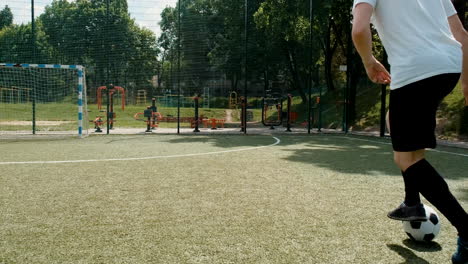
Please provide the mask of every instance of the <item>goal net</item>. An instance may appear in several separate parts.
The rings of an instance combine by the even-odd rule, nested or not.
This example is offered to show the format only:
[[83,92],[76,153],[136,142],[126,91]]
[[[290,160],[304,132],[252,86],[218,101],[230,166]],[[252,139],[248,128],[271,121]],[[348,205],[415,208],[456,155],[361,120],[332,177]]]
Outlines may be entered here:
[[76,65],[23,64],[0,63],[0,137],[7,135],[41,134],[76,135],[83,137],[88,136],[88,123],[86,98],[85,71],[84,67]]

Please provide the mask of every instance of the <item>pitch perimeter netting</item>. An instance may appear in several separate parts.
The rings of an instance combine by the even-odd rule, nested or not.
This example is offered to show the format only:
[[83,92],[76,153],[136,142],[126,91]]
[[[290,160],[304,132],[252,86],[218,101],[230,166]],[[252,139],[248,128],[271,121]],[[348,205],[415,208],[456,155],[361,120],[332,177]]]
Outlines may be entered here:
[[17,64],[0,63],[0,135],[13,134],[75,134],[81,137],[88,135],[88,124],[85,81],[85,74],[83,66],[55,65]]

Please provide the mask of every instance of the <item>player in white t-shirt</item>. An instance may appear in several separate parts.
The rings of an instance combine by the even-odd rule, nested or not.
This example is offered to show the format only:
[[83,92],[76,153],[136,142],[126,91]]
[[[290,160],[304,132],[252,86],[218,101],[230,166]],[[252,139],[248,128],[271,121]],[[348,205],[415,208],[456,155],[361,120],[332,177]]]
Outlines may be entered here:
[[[452,258],[453,263],[468,264],[468,215],[450,191],[446,182],[425,158],[425,148],[436,148],[435,128],[437,108],[444,97],[452,91],[460,79],[465,98],[468,107],[468,34],[461,23],[456,11],[450,0],[354,0],[353,11],[354,16],[352,36],[356,48],[362,60],[369,78],[377,84],[390,84],[389,128],[391,136],[395,162],[402,171],[405,187],[405,198],[402,204],[387,215],[392,219],[406,221],[423,221],[427,220],[420,198],[420,193],[441,212],[445,215],[458,231],[458,248]],[[387,52],[391,75],[385,68],[372,54],[372,43],[370,23],[374,25]]]

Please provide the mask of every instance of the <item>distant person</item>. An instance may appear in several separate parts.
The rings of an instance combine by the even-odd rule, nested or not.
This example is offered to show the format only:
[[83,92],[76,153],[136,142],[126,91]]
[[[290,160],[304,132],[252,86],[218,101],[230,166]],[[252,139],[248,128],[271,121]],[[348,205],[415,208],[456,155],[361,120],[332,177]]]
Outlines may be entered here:
[[[395,162],[402,171],[405,187],[404,203],[387,215],[392,219],[406,221],[428,221],[420,197],[420,193],[443,214],[458,231],[458,247],[452,258],[453,263],[468,264],[468,215],[450,191],[446,182],[425,158],[425,148],[436,148],[435,126],[436,122],[436,111],[440,103],[454,88],[460,79],[465,98],[466,105],[468,105],[468,34],[461,23],[456,11],[450,0],[354,0],[353,11],[354,16],[352,36],[356,48],[361,58],[369,78],[377,84],[390,84],[389,128],[391,136]],[[391,69],[391,75],[385,68],[372,54],[371,22],[375,27],[388,54],[388,59]]]

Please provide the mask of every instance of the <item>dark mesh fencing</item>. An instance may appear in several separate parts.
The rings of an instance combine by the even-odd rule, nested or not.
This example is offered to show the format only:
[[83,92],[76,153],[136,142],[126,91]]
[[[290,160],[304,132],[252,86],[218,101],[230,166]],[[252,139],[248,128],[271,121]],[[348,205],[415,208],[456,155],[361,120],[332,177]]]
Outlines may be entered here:
[[[109,0],[54,1],[50,0],[35,0],[35,21],[31,21],[31,0],[6,0],[7,7],[3,6],[0,36],[0,62],[82,65],[86,68],[87,99],[90,128],[96,118],[101,118],[104,132],[116,133],[122,130],[137,133],[148,131],[166,131],[170,133],[191,133],[195,130],[241,133],[250,133],[291,130],[296,132],[345,131],[380,130],[380,115],[368,114],[373,107],[380,114],[380,88],[368,82],[350,38],[352,0],[330,1],[284,1],[262,0],[231,1],[211,0],[145,0],[141,1]],[[14,19],[9,20],[9,12]]]

